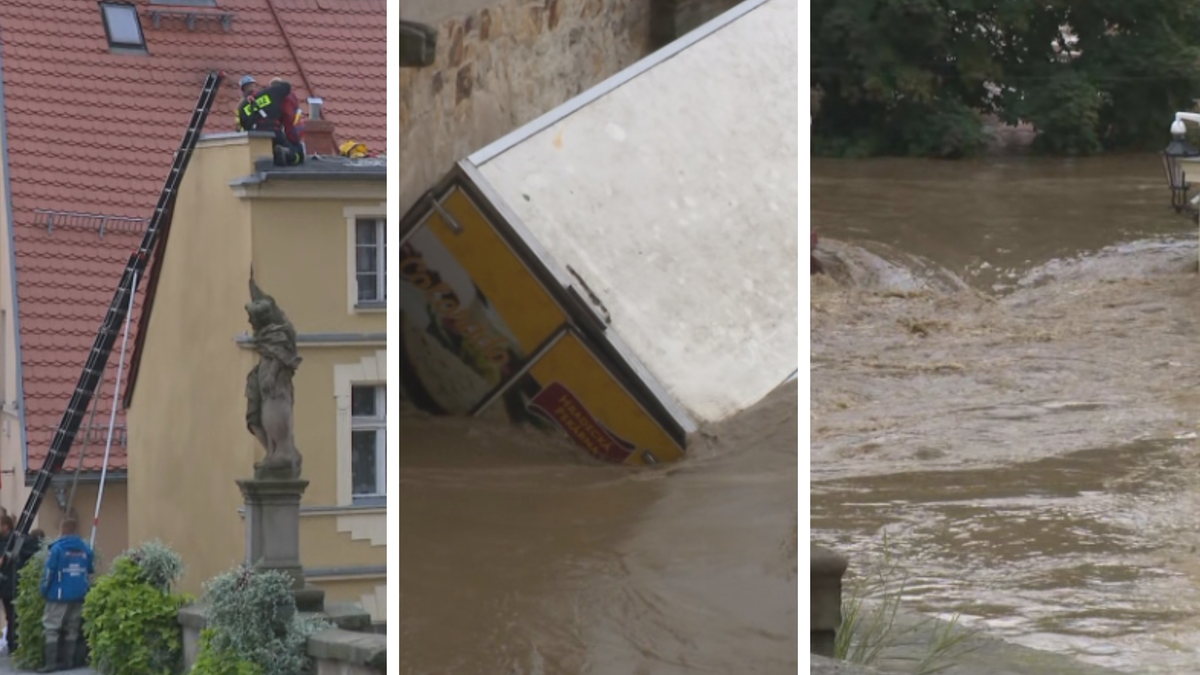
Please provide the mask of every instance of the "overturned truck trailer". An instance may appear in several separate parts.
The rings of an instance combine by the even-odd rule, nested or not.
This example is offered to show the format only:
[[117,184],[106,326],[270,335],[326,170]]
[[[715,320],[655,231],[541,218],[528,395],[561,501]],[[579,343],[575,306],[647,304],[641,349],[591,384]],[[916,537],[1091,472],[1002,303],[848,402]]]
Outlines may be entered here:
[[564,434],[597,458],[617,463],[648,464],[673,461],[684,454],[689,434],[701,425],[722,420],[756,403],[795,371],[798,335],[797,90],[797,3],[793,0],[749,0],[580,96],[462,161],[402,219],[400,226],[401,396],[416,406],[440,414],[492,417]]

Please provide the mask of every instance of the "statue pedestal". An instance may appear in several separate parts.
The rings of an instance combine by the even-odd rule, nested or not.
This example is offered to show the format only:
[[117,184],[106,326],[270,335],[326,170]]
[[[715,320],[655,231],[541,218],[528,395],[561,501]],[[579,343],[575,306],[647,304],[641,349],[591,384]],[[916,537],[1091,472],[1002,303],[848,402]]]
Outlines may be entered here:
[[260,570],[275,570],[286,574],[293,579],[293,590],[298,610],[302,612],[324,612],[324,591],[306,584],[299,548],[299,509],[301,497],[308,484],[307,480],[254,479],[237,481],[245,502],[246,536],[246,564]]

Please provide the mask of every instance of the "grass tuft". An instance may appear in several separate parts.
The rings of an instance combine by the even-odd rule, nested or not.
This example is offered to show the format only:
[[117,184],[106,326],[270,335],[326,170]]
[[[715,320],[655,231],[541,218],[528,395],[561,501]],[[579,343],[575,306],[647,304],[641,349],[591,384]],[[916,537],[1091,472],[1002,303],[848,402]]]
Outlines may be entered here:
[[912,675],[935,675],[955,665],[955,659],[972,650],[964,642],[976,632],[962,627],[957,613],[947,622],[937,622],[932,616],[913,625],[902,626],[897,623],[901,602],[907,587],[907,575],[891,554],[886,532],[883,543],[883,560],[873,571],[856,578],[844,591],[842,618],[835,640],[835,658],[862,665],[874,665],[885,653],[902,644],[911,644],[913,635],[932,625],[928,641],[919,655],[908,657],[889,655],[889,660],[904,660],[913,662]]

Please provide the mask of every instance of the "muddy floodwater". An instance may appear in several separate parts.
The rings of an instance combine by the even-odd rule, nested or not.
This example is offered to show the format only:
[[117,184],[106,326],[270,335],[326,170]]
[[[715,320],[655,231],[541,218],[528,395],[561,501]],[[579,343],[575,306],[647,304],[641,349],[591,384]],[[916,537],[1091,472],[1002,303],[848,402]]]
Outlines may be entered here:
[[431,418],[402,407],[400,470],[400,672],[405,675],[669,675],[691,673],[737,673],[788,674],[797,672],[796,568],[797,564],[797,390],[794,382],[783,386],[759,405],[696,439],[685,459],[671,466],[640,470],[597,464],[572,445],[551,441],[539,433],[477,420]]
[[908,606],[989,629],[1024,645],[1072,654],[1086,661],[1135,673],[1195,673],[1200,656],[1200,281],[1197,275],[1197,223],[1173,213],[1157,156],[1070,161],[1013,159],[966,163],[906,161],[813,163],[812,218],[831,277],[814,279],[811,304],[812,537],[850,555],[853,570],[866,571],[886,553],[903,568]]

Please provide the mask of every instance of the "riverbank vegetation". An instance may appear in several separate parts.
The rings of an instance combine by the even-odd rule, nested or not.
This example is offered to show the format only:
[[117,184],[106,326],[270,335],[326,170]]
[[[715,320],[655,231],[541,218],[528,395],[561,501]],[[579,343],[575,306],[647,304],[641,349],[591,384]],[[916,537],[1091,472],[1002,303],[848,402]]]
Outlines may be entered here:
[[834,651],[835,658],[862,665],[875,665],[882,660],[888,660],[892,668],[900,668],[915,675],[933,675],[956,665],[956,659],[973,649],[967,642],[976,632],[961,627],[957,613],[944,623],[929,617],[916,622],[901,620],[901,602],[907,588],[908,575],[891,555],[885,534],[883,557],[868,570],[847,579],[842,606],[842,620],[837,632]]
[[1200,33],[1200,4],[1185,0],[1138,2],[1103,0],[813,0],[811,14],[814,155],[860,157],[885,155],[953,158],[979,154],[989,146],[983,118],[992,117],[1007,125],[1030,124],[1035,132],[1032,150],[1048,154],[1087,155],[1110,151],[1156,149],[1166,145],[1173,112],[1194,109],[1193,97],[1200,96],[1200,47],[1191,37]]

